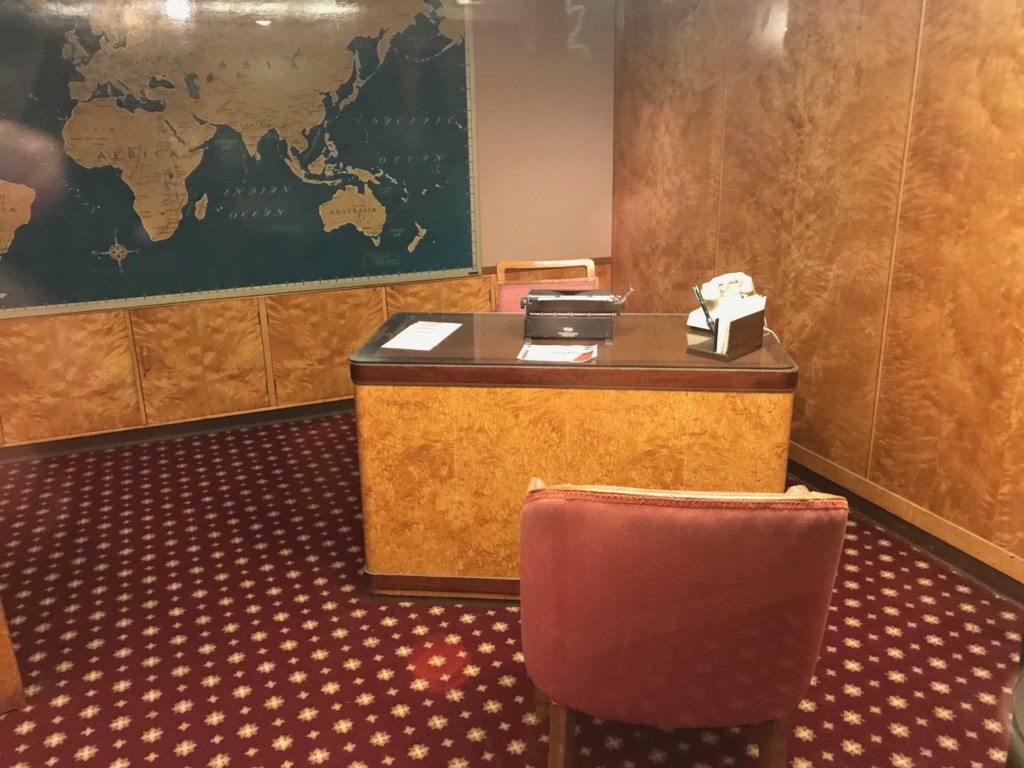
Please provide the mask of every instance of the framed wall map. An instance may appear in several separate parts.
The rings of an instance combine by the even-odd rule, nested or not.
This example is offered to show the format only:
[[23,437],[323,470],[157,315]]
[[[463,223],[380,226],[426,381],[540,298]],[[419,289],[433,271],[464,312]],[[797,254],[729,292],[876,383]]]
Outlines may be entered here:
[[475,227],[470,24],[440,0],[400,0],[231,3],[220,0],[110,0],[86,3],[55,0],[9,0],[0,5],[0,213],[0,316],[49,313],[109,306],[131,306],[196,298],[465,275],[479,271]]

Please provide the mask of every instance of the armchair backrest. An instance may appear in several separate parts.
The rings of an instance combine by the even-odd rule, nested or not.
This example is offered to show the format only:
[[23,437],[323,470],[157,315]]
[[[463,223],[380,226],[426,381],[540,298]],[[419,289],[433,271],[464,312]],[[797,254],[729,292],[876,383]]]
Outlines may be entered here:
[[725,725],[776,719],[794,711],[809,686],[823,636],[847,520],[847,501],[827,494],[695,494],[595,486],[558,486],[528,492],[521,517],[520,578],[523,646],[528,673],[538,688],[554,701],[595,716],[672,728]]
[[[503,261],[497,265],[497,296],[498,312],[523,312],[520,301],[532,289],[569,290],[590,290],[599,288],[593,259],[575,259],[554,261]],[[585,270],[585,276],[544,280],[533,279],[529,281],[508,281],[508,271],[513,270],[528,270],[535,274],[541,270],[565,270],[571,268],[579,268]]]

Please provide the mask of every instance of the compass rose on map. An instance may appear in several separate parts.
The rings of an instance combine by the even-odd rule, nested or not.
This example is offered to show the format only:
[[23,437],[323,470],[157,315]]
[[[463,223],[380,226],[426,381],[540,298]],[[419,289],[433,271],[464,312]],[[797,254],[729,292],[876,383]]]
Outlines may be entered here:
[[114,243],[105,251],[93,251],[92,255],[107,255],[118,264],[119,270],[123,270],[123,261],[131,254],[138,252],[138,248],[130,250],[118,241],[116,229],[114,234]]

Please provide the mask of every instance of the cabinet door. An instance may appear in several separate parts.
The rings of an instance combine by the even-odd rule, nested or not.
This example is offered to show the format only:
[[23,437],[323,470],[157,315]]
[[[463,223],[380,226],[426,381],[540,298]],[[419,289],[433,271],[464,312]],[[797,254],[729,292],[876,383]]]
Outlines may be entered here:
[[349,397],[354,393],[349,371],[349,356],[365,341],[384,319],[383,289],[378,288],[357,289],[289,294],[269,296],[265,299],[274,382],[279,406]]
[[485,312],[493,310],[492,285],[492,277],[488,275],[419,283],[411,283],[387,286],[386,291],[387,311],[389,316],[399,312]]
[[253,298],[203,302],[136,309],[130,312],[133,332],[142,380],[143,398],[148,424],[164,423],[253,410],[270,406],[257,301]]
[[131,344],[124,312],[115,311],[0,320],[0,424],[5,444],[22,443],[141,426],[142,418],[132,360]]

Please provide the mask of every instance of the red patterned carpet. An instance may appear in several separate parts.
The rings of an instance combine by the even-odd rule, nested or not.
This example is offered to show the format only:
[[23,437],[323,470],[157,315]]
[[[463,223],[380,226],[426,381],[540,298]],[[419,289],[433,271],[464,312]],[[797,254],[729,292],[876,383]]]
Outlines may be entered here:
[[[348,415],[0,465],[0,589],[30,696],[29,708],[0,717],[0,766],[186,767],[389,766],[544,766],[545,726],[533,715],[532,688],[524,673],[515,606],[422,600],[399,602],[370,598],[363,589],[354,420]],[[1006,762],[1008,686],[1014,674],[1024,611],[854,515],[816,681],[794,720],[789,752],[793,768],[860,766],[907,768],[997,768]],[[753,735],[746,729],[666,732],[581,719],[579,768],[755,766]]]

